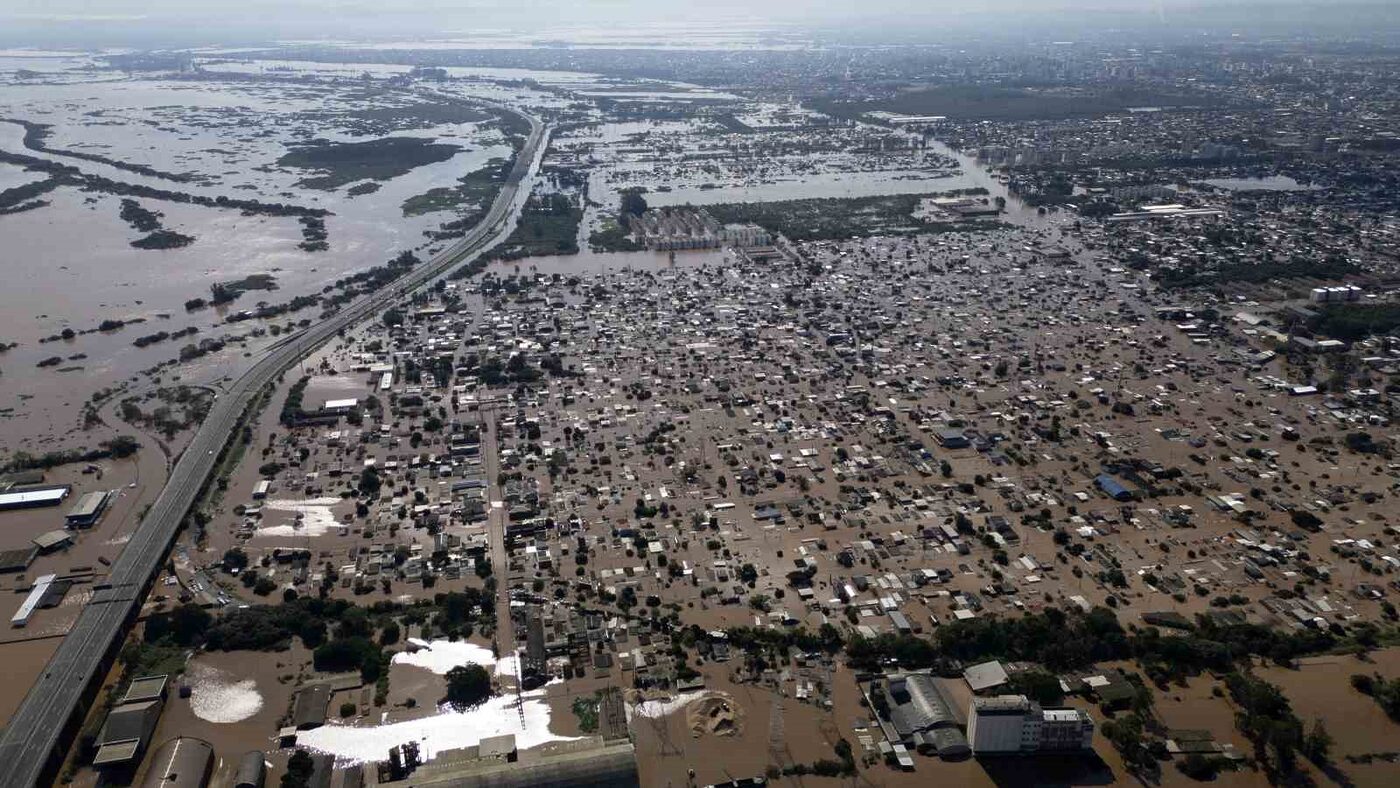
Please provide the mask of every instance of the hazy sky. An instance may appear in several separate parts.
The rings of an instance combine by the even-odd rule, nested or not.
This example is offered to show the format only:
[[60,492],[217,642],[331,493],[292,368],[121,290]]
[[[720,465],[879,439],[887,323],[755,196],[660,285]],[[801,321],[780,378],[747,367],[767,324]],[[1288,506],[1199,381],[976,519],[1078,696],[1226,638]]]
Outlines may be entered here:
[[583,26],[627,29],[643,23],[735,21],[902,32],[984,31],[993,34],[1043,25],[1056,30],[1119,26],[1142,28],[1154,25],[1176,28],[1265,25],[1332,28],[1354,22],[1360,29],[1374,30],[1377,23],[1393,28],[1400,17],[1400,0],[1003,0],[994,3],[977,0],[373,0],[371,0],[0,0],[0,29],[6,39],[27,35],[63,37],[66,33],[116,36],[170,33],[220,40],[353,36],[442,35],[506,28],[534,31]]

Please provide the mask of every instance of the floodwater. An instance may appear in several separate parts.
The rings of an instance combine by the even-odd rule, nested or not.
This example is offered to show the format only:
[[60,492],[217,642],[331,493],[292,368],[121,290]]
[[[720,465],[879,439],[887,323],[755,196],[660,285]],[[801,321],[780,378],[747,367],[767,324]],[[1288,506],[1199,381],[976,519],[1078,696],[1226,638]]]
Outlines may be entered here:
[[3,191],[47,179],[42,173],[27,171],[19,167],[7,164],[0,164],[0,191]]
[[[1269,666],[1257,669],[1255,674],[1281,687],[1304,726],[1310,729],[1316,720],[1321,720],[1337,743],[1338,755],[1394,752],[1400,727],[1388,717],[1377,703],[1351,686],[1351,675],[1379,675],[1388,680],[1400,680],[1400,647],[1370,652],[1366,662],[1349,655],[1322,656],[1302,659],[1298,670]],[[1338,765],[1358,784],[1392,784],[1400,769],[1394,764],[1380,762],[1367,765],[1344,763]]]
[[304,44],[316,46],[343,46],[356,49],[395,50],[524,49],[565,45],[573,48],[596,49],[628,49],[635,48],[689,50],[790,50],[811,48],[814,44],[805,30],[777,27],[740,18],[727,17],[710,23],[687,21],[683,23],[638,20],[626,26],[592,27],[578,26],[548,27],[526,31],[497,30],[443,31],[445,38],[422,41],[330,41],[278,42],[285,44]]
[[[454,157],[384,181],[374,193],[351,196],[348,184],[332,191],[305,188],[296,182],[317,173],[275,164],[289,145],[313,136],[333,141],[357,140],[358,113],[434,97],[360,96],[356,86],[282,83],[248,85],[122,78],[101,83],[0,81],[0,116],[52,124],[51,148],[86,152],[194,179],[179,181],[24,148],[22,126],[0,122],[0,149],[78,167],[81,171],[121,182],[210,197],[225,196],[327,208],[328,252],[301,251],[301,226],[294,217],[245,216],[239,211],[144,199],[137,202],[163,214],[162,225],[196,239],[189,247],[158,251],[134,249],[129,243],[143,236],[119,217],[120,198],[63,187],[42,196],[49,206],[0,217],[0,234],[6,242],[0,263],[12,286],[0,293],[0,341],[20,343],[0,359],[6,371],[27,370],[0,378],[0,401],[8,408],[10,448],[31,447],[53,439],[52,421],[76,423],[78,407],[93,390],[116,385],[143,370],[175,357],[183,344],[265,328],[259,321],[225,326],[227,313],[317,292],[346,274],[381,264],[401,251],[417,248],[424,257],[446,244],[423,235],[455,216],[441,212],[403,217],[403,200],[456,180],[510,154],[503,134],[478,122],[391,128],[385,136],[419,136],[461,147]],[[184,301],[209,295],[209,285],[260,273],[274,274],[280,290],[246,294],[228,308],[185,313]],[[268,336],[179,368],[186,382],[212,383],[247,366],[243,353],[273,340]],[[64,342],[40,343],[68,328],[81,333],[106,319],[145,320],[122,331],[85,334]],[[142,335],[198,328],[194,336],[137,348],[131,342]],[[7,165],[0,167],[0,189],[38,180],[38,175]],[[65,360],[51,368],[34,371],[39,361],[54,357]],[[276,322],[315,317],[313,309]]]

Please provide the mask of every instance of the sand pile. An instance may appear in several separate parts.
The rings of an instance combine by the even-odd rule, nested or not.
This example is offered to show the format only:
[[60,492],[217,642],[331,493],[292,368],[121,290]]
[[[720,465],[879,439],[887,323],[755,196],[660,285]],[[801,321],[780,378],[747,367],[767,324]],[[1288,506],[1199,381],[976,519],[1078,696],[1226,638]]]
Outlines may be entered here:
[[742,709],[728,693],[714,692],[686,706],[686,721],[693,737],[697,737],[707,734],[718,736],[734,736],[742,733],[743,717]]

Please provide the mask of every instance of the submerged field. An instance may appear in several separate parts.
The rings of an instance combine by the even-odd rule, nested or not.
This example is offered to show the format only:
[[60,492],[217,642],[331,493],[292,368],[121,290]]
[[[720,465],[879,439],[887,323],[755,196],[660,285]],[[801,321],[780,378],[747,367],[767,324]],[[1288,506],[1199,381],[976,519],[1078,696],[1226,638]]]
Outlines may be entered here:
[[[191,356],[181,349],[208,340],[231,350],[271,339],[267,322],[235,327],[229,320],[262,304],[286,306],[284,325],[320,315],[310,299],[349,274],[373,268],[408,250],[425,258],[463,232],[469,218],[489,205],[499,184],[499,174],[521,140],[518,120],[497,108],[465,96],[413,84],[343,77],[292,78],[285,74],[134,74],[84,70],[85,58],[0,59],[0,232],[7,241],[6,272],[15,286],[0,294],[0,338],[11,347],[0,360],[8,374],[3,412],[13,449],[42,441],[76,441],[77,408],[93,390],[114,386],[164,362]],[[244,294],[215,309],[189,309],[187,305],[220,300],[210,286],[267,276],[277,291]],[[453,201],[429,212],[404,211],[444,187],[455,191]],[[236,371],[242,352],[207,370]],[[205,375],[195,366],[184,373],[191,379]]]

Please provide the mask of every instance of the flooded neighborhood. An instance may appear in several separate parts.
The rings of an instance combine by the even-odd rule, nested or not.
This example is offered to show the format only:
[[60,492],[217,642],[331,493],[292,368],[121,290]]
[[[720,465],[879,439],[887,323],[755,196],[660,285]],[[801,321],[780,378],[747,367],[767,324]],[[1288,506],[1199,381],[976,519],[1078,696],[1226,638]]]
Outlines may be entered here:
[[496,32],[408,38],[0,49],[0,237],[12,286],[0,294],[0,571],[9,590],[0,748],[20,786],[478,786],[1387,785],[1400,773],[1400,564],[1394,403],[1400,355],[1392,41],[1142,31],[915,43],[778,27],[560,29],[558,41]]

